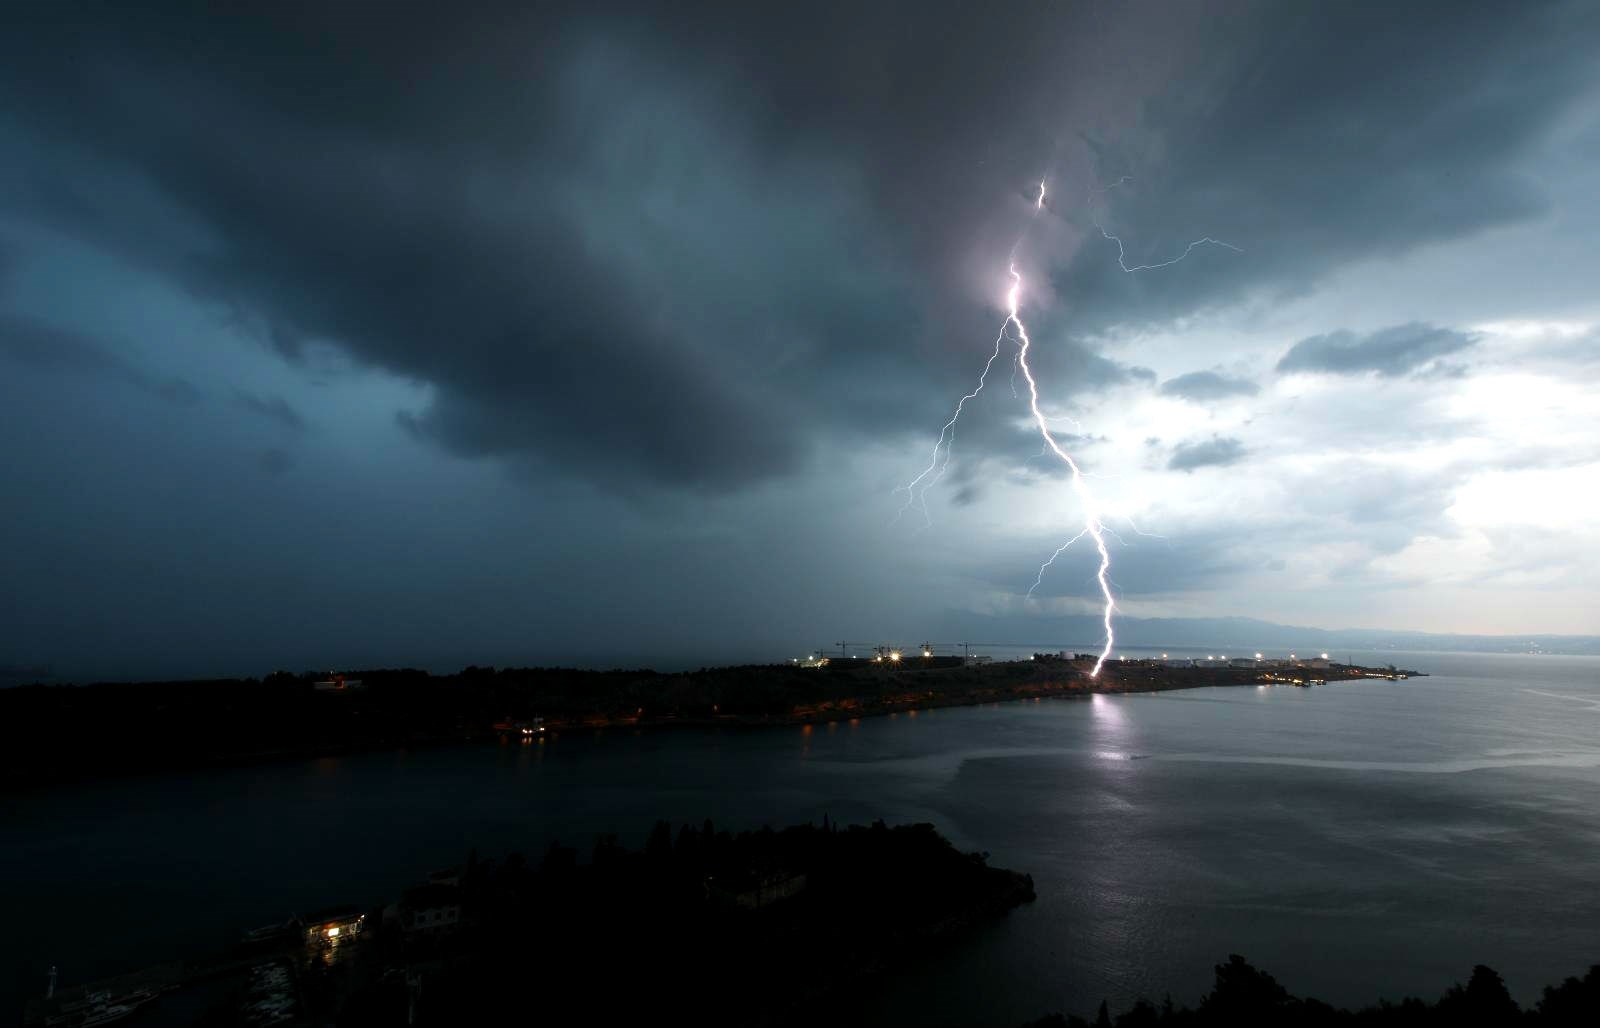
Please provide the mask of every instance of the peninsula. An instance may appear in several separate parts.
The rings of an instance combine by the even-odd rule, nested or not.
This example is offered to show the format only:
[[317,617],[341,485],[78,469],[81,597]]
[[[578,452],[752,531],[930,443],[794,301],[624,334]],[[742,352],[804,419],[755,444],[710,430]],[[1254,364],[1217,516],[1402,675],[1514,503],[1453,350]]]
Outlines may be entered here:
[[0,690],[0,787],[24,787],[74,779],[340,754],[365,750],[491,741],[508,736],[530,738],[576,729],[694,726],[734,728],[821,723],[932,708],[1031,699],[1227,686],[1307,686],[1363,678],[1402,679],[1419,672],[1313,661],[1201,660],[1114,660],[1093,675],[1093,656],[1038,653],[1030,660],[1007,661],[911,656],[709,668],[676,673],[470,667],[449,676],[408,669],[295,674],[281,671],[259,679],[23,686]]

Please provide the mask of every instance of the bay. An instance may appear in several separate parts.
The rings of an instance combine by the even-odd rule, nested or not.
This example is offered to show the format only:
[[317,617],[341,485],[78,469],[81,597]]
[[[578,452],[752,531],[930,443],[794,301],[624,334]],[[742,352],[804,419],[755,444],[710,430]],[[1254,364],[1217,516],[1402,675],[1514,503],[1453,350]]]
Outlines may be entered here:
[[1539,655],[1391,653],[1347,656],[1432,672],[1427,678],[1332,683],[1311,689],[1242,687],[951,708],[804,728],[570,733],[543,742],[386,753],[80,784],[11,796],[0,829],[0,897],[17,927],[0,939],[0,1011],[42,991],[51,963],[68,983],[217,948],[249,928],[322,905],[381,902],[438,867],[519,850],[537,856],[554,838],[586,848],[604,831],[638,844],[657,818],[739,829],[807,821],[931,821],[963,848],[988,851],[994,863],[1034,874],[1039,900],[895,975],[837,1015],[862,1022],[1015,1024],[1054,1010],[1091,1014],[1103,997],[1118,1008],[1139,995],[1191,1002],[1209,985],[1212,964],[1240,952],[1295,991],[1345,1005],[1414,993],[1433,998],[1481,961],[1497,968],[1520,1000],[1600,959],[1600,658]]

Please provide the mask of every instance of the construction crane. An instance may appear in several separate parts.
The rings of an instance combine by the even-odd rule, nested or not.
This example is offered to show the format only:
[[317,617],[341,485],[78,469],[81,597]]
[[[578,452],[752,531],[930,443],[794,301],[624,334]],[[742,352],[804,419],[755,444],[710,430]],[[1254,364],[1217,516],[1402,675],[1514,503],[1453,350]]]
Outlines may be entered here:
[[939,643],[924,642],[922,646],[923,656],[931,656],[934,647],[960,648],[964,658],[971,658],[971,648],[975,646],[992,645],[996,644],[988,644],[968,642],[953,642]]
[[[1007,644],[972,642],[950,642],[936,643],[924,641],[919,648],[922,657],[933,657],[935,648],[960,649],[964,658],[970,658],[973,647],[1000,646]],[[873,655],[887,657],[890,653],[900,652],[901,647],[879,643],[838,641],[831,644],[839,649],[840,658],[848,658],[850,648],[866,648],[872,650]]]

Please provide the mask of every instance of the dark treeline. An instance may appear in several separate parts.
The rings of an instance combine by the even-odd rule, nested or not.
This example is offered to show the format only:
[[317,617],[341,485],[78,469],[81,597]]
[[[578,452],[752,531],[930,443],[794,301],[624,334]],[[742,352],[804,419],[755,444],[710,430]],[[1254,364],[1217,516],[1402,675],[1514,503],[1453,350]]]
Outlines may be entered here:
[[1565,1028],[1600,1026],[1600,965],[1591,966],[1582,980],[1571,976],[1558,985],[1544,987],[1542,998],[1529,1010],[1521,1010],[1496,972],[1485,965],[1475,967],[1466,983],[1453,986],[1435,1003],[1411,997],[1397,1003],[1386,1001],[1354,1011],[1337,1008],[1315,999],[1295,997],[1269,974],[1250,965],[1240,956],[1232,955],[1227,963],[1216,965],[1214,985],[1195,1008],[1175,1007],[1169,999],[1159,1005],[1140,1000],[1131,1009],[1113,1016],[1104,1002],[1093,1020],[1055,1015],[1031,1023],[1023,1028],[1190,1028],[1234,1026],[1363,1026],[1405,1028],[1547,1026]]
[[865,666],[829,673],[787,665],[714,668],[683,672],[468,668],[449,676],[414,670],[348,671],[361,688],[318,692],[313,683],[326,675],[279,672],[260,679],[70,685],[30,685],[0,690],[0,783],[19,784],[276,757],[331,754],[369,748],[491,738],[496,723],[541,717],[552,723],[746,723],[874,712],[910,702],[968,701],[974,688],[1003,691],[1019,683],[1070,678],[1022,663],[902,675],[864,661]]
[[[951,658],[839,661],[819,670],[791,664],[710,668],[681,672],[469,667],[449,676],[408,669],[347,671],[344,678],[361,686],[330,690],[315,688],[325,674],[277,672],[262,679],[24,686],[0,690],[0,786],[278,758],[329,755],[375,748],[471,741],[494,737],[497,725],[544,719],[550,729],[576,725],[763,724],[836,720],[912,709],[1092,692],[1136,692],[1255,683],[1256,670],[1228,668],[1168,669],[1151,662],[1113,662],[1093,681],[1064,660],[1039,654],[1038,660],[962,666]],[[1356,675],[1362,669],[1342,668],[1333,674]]]
[[[553,1023],[688,1023],[712,1025],[782,1022],[817,999],[920,954],[922,947],[1034,898],[1028,877],[988,866],[984,854],[962,854],[929,825],[835,828],[825,824],[731,835],[710,824],[673,829],[662,821],[637,852],[602,837],[584,860],[577,850],[554,844],[536,863],[515,855],[496,862],[471,861],[460,877],[461,926],[447,931],[404,930],[385,918],[361,956],[307,978],[307,995],[341,998],[321,1010],[342,1025],[439,1025]],[[766,899],[756,908],[751,898],[764,887]]]

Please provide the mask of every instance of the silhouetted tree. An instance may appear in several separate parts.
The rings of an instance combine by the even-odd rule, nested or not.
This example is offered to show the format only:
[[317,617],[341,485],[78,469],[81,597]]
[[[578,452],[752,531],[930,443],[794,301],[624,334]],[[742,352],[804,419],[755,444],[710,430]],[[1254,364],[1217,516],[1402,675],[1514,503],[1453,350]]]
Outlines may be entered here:
[[664,820],[657,820],[647,840],[645,847],[645,856],[651,863],[662,865],[669,863],[673,852],[671,824]]
[[1290,995],[1272,976],[1252,967],[1239,954],[1231,954],[1227,963],[1215,966],[1215,980],[1212,992],[1202,999],[1199,1012],[1206,1023],[1245,1025],[1284,1023],[1291,1001]]
[[1516,1024],[1521,1018],[1520,1009],[1512,998],[1499,974],[1485,965],[1476,965],[1465,988],[1459,985],[1453,986],[1437,1004],[1436,1011],[1447,1023],[1484,1027]]
[[616,834],[609,833],[597,836],[591,856],[591,863],[598,869],[609,869],[622,862],[626,855],[626,851],[622,846]]
[[1568,977],[1558,986],[1545,986],[1542,998],[1537,1005],[1538,1023],[1562,1028],[1600,1024],[1600,965],[1592,965],[1583,979]]
[[1157,1011],[1155,1007],[1144,999],[1137,1000],[1132,1008],[1118,1016],[1115,1021],[1116,1028],[1152,1028],[1162,1023],[1164,1015],[1170,1021],[1171,1015],[1170,997],[1167,1002],[1165,1015]]
[[569,875],[577,868],[577,849],[562,846],[559,841],[553,841],[540,864],[540,873],[555,878]]

